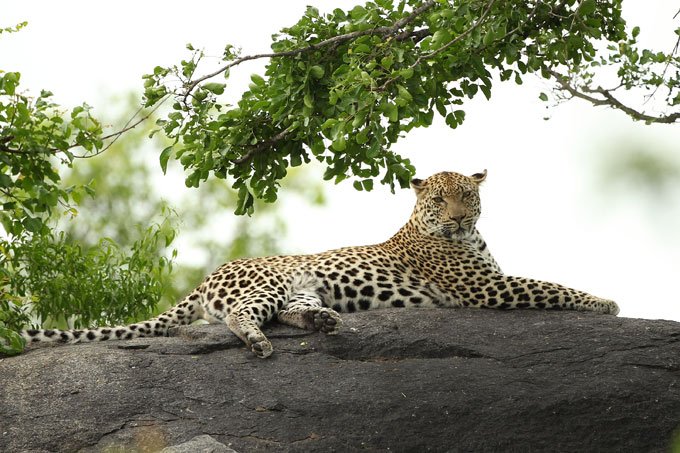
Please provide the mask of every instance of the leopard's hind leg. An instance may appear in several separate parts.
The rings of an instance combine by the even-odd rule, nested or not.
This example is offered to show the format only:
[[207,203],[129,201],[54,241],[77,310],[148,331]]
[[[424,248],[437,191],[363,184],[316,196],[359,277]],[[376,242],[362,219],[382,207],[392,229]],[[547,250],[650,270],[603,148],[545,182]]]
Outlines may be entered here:
[[329,334],[336,334],[342,322],[341,317],[335,310],[322,306],[322,301],[317,295],[305,292],[300,292],[292,295],[289,301],[283,309],[277,313],[277,318],[279,322],[303,329],[319,331]]

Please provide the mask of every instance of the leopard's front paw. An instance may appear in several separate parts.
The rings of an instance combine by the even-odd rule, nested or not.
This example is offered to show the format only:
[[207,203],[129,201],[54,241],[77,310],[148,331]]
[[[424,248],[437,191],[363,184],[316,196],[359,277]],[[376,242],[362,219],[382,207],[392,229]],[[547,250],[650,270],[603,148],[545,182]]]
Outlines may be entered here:
[[317,310],[313,311],[313,319],[314,329],[325,333],[329,335],[333,335],[337,333],[342,323],[342,320],[340,316],[335,310],[328,308],[320,308]]
[[260,358],[266,358],[270,356],[273,352],[273,348],[269,340],[263,337],[259,338],[249,339],[249,343],[251,348],[251,351]]

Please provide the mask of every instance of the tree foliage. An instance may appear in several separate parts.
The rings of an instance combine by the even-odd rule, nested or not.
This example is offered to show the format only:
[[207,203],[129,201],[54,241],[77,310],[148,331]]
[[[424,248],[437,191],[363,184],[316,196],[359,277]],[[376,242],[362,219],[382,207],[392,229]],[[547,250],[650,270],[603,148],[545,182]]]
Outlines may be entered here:
[[[241,217],[232,228],[216,228],[214,214],[231,210],[237,198],[236,193],[219,180],[210,181],[182,200],[170,211],[161,191],[153,183],[153,171],[144,151],[163,146],[162,140],[156,140],[146,147],[144,140],[150,132],[150,123],[140,128],[130,130],[109,146],[106,154],[91,153],[94,158],[76,158],[67,164],[54,160],[50,169],[58,178],[55,188],[70,187],[68,203],[63,200],[38,217],[43,227],[37,232],[26,231],[0,240],[0,270],[2,295],[0,299],[0,352],[13,353],[22,350],[22,342],[15,332],[29,325],[57,328],[120,324],[148,317],[182,297],[220,262],[245,256],[264,255],[282,252],[280,240],[286,229],[286,222],[277,206],[259,204],[259,219],[271,226],[270,230],[257,229]],[[206,263],[176,265],[167,249],[177,233],[177,217],[181,218],[181,226],[192,233],[200,250],[211,250]],[[301,194],[311,203],[323,203],[323,195],[318,184],[300,182],[300,175],[288,180],[289,192]],[[130,106],[116,119],[104,119],[101,123],[120,124],[133,113]],[[7,212],[9,219],[17,213]]]
[[[188,45],[191,56],[174,67],[156,67],[153,73],[145,75],[145,104],[150,107],[172,96],[172,111],[157,125],[174,142],[160,154],[162,168],[171,157],[179,160],[187,171],[186,185],[196,187],[212,174],[218,178],[231,178],[240,195],[236,213],[253,213],[253,199],[276,200],[278,183],[288,169],[316,159],[326,166],[325,179],[341,180],[354,175],[356,190],[371,190],[375,178],[391,186],[405,186],[415,170],[409,161],[394,153],[390,146],[413,128],[430,126],[436,112],[454,129],[465,121],[464,102],[480,94],[490,99],[494,82],[513,81],[519,85],[527,74],[535,74],[558,82],[556,95],[561,99],[574,96],[622,110],[635,119],[670,123],[680,119],[680,112],[653,117],[626,106],[612,95],[616,89],[665,88],[668,107],[677,105],[680,61],[676,55],[637,49],[638,28],[627,31],[619,0],[503,1],[490,0],[434,1],[405,1],[377,0],[347,11],[336,9],[325,16],[310,6],[299,21],[273,37],[272,53],[242,56],[230,43],[224,49],[222,66],[202,76],[204,52]],[[264,76],[253,74],[252,82],[236,105],[226,105],[222,99],[230,71],[243,62],[261,58],[270,58]],[[596,86],[595,72],[604,66],[615,68],[620,84],[610,90]]]
[[[170,271],[171,260],[157,252],[174,238],[174,229],[163,226],[168,220],[145,226],[130,247],[122,247],[110,239],[100,238],[95,249],[72,243],[55,228],[61,213],[74,217],[77,213],[77,204],[83,197],[94,194],[88,186],[63,186],[61,173],[78,159],[97,154],[109,146],[105,141],[119,135],[103,136],[101,122],[92,116],[90,108],[86,103],[67,112],[51,101],[52,93],[43,90],[35,98],[20,90],[20,73],[0,71],[0,224],[5,233],[0,235],[0,352],[15,353],[22,349],[23,341],[15,332],[29,324],[53,326],[85,326],[100,322],[120,323],[136,319],[149,313],[161,298],[163,276]],[[14,27],[1,29],[2,33],[18,31],[25,23]]]
[[[126,133],[102,156],[78,161],[64,178],[63,183],[68,186],[90,185],[96,193],[96,197],[83,197],[77,205],[78,215],[75,221],[60,221],[59,228],[64,232],[69,243],[96,250],[102,237],[110,238],[122,248],[132,249],[139,236],[139,231],[130,225],[152,225],[160,221],[158,213],[171,206],[177,220],[178,238],[182,246],[172,267],[172,274],[163,275],[161,300],[157,310],[174,304],[196,286],[207,274],[226,261],[251,256],[260,256],[291,252],[284,242],[287,228],[286,216],[280,204],[267,204],[257,200],[257,223],[248,218],[229,216],[237,200],[237,193],[222,180],[212,179],[195,189],[174,188],[169,200],[167,186],[181,179],[181,172],[172,172],[161,187],[158,183],[156,161],[148,158],[156,149],[162,149],[168,142],[157,136],[150,142],[145,140],[152,129],[152,124],[148,123]],[[321,184],[313,182],[313,176],[303,169],[295,169],[283,182],[287,195],[311,205],[323,205],[324,197]],[[139,99],[135,95],[127,100],[117,117],[102,122],[120,124],[132,115]],[[158,243],[158,250],[149,253],[163,257],[166,244]],[[166,222],[162,231],[169,235],[173,230]]]

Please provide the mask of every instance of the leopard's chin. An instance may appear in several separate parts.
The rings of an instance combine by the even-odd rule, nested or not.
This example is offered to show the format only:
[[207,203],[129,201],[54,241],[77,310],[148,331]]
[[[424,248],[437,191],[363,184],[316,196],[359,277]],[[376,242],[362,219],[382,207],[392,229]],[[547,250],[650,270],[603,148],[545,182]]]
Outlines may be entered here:
[[443,227],[441,231],[443,236],[447,239],[453,241],[462,240],[466,238],[469,234],[467,230],[461,226],[455,228],[447,227]]

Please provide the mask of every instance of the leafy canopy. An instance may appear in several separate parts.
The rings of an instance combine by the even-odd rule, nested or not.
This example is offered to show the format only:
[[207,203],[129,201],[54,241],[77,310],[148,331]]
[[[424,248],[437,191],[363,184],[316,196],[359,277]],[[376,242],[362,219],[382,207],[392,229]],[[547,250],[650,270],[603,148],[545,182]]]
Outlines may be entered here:
[[[675,55],[636,49],[637,27],[628,33],[621,12],[621,0],[588,0],[534,1],[516,0],[405,1],[377,0],[347,11],[337,9],[325,16],[310,6],[299,21],[273,37],[272,53],[243,56],[229,43],[224,50],[221,67],[200,77],[204,53],[189,45],[190,57],[173,67],[157,67],[145,77],[145,104],[152,107],[172,96],[172,111],[156,124],[174,142],[159,155],[164,171],[170,158],[178,159],[188,173],[185,184],[194,188],[211,175],[233,179],[233,187],[240,192],[236,214],[253,213],[253,199],[276,200],[278,186],[288,169],[316,159],[326,167],[324,178],[338,182],[353,175],[356,190],[371,190],[377,177],[382,184],[406,186],[415,169],[409,161],[390,150],[393,144],[412,128],[429,126],[437,112],[452,129],[465,121],[464,101],[481,94],[489,100],[495,80],[521,82],[526,75],[534,73],[558,82],[557,93],[563,97],[580,97],[596,104],[619,108],[637,120],[671,122],[680,119],[680,113],[652,117],[626,107],[611,94],[615,88],[665,87],[668,105],[677,106],[680,81],[677,70],[680,62]],[[270,58],[264,76],[252,74],[252,82],[236,105],[228,105],[222,100],[230,70],[247,60]],[[614,68],[621,84],[610,91],[596,86],[593,74],[603,66]]]

